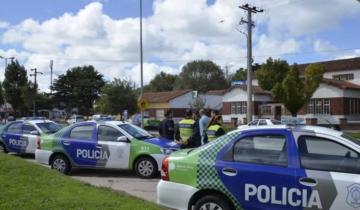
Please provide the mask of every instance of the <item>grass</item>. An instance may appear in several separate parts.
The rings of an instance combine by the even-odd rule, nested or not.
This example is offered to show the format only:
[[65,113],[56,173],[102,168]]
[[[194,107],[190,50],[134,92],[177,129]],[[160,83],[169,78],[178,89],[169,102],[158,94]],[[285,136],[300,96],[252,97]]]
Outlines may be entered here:
[[350,135],[356,138],[360,139],[360,133],[349,133]]
[[102,209],[149,210],[162,209],[162,208],[149,202],[132,197],[128,195],[116,192],[106,188],[100,188],[94,187],[71,178],[39,165],[22,160],[21,158],[5,154],[0,154],[0,209],[32,210],[65,209],[83,210]]

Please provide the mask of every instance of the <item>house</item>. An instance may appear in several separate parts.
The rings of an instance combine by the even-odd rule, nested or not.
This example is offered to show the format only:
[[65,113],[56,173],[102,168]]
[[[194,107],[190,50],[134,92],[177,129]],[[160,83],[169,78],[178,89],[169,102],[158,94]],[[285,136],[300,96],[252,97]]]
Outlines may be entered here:
[[[358,58],[346,59],[322,62],[319,62],[324,65],[326,70],[323,81],[313,95],[311,99],[298,113],[298,117],[306,119],[310,124],[325,125],[338,125],[343,128],[350,129],[360,129],[360,57]],[[243,124],[246,116],[246,105],[247,97],[246,86],[236,86],[229,89],[223,98],[223,120],[228,123],[236,121]],[[269,118],[280,119],[290,117],[291,115],[282,104],[274,101],[270,93],[262,90],[257,86],[253,86],[253,102],[254,118]],[[301,64],[299,68],[304,70],[308,64]],[[255,80],[254,84],[257,84]]]

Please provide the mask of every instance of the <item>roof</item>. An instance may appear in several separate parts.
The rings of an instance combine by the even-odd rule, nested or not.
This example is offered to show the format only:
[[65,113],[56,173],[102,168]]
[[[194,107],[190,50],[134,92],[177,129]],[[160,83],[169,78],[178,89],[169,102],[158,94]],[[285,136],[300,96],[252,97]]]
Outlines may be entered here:
[[211,90],[205,93],[208,95],[212,95],[221,96],[225,94],[227,90],[228,89],[224,89],[220,90]]
[[146,92],[143,94],[143,98],[145,98],[148,102],[149,103],[161,103],[168,102],[173,99],[177,97],[181,96],[187,93],[193,91],[189,89],[185,89],[187,90],[178,90],[162,92]]
[[325,67],[325,71],[328,72],[342,71],[353,70],[360,70],[360,57],[356,57],[356,58],[345,59],[337,60],[326,61],[313,63],[300,64],[298,65],[300,70],[304,71],[306,67],[310,64],[323,64]]
[[325,84],[337,87],[341,89],[345,89],[360,90],[360,85],[359,85],[345,81],[340,80],[336,80],[323,78],[322,83],[326,83]]
[[[269,91],[264,90],[259,86],[252,86],[252,88],[253,94],[262,95],[271,95],[271,92]],[[234,89],[239,88],[245,90],[243,91],[247,91],[247,85],[236,85],[231,87],[225,92],[229,92],[233,90]]]

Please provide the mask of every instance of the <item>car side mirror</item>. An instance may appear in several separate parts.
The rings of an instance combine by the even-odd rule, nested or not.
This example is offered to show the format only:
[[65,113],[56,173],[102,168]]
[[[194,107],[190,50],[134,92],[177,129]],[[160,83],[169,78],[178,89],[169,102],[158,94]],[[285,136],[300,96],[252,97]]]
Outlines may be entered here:
[[38,131],[34,130],[35,131],[31,131],[30,134],[33,135],[40,135],[40,133]]
[[128,143],[130,142],[128,138],[125,136],[121,136],[117,138],[118,143],[119,142],[123,142]]

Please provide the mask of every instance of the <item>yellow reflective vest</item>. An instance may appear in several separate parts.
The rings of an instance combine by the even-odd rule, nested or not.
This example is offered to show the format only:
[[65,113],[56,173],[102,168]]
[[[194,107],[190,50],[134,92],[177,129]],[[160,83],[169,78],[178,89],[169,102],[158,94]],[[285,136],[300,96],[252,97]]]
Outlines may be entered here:
[[184,119],[179,122],[179,127],[180,137],[183,141],[187,143],[188,139],[190,138],[193,133],[194,126],[195,122],[193,119]]
[[214,125],[213,125],[208,128],[206,133],[207,133],[208,140],[209,142],[217,138],[216,134],[217,132],[221,127],[220,125],[216,124]]

